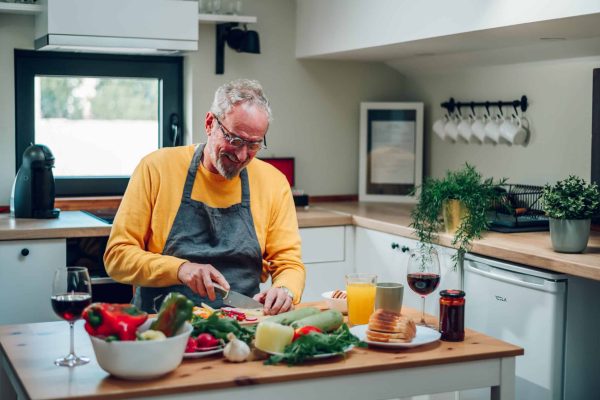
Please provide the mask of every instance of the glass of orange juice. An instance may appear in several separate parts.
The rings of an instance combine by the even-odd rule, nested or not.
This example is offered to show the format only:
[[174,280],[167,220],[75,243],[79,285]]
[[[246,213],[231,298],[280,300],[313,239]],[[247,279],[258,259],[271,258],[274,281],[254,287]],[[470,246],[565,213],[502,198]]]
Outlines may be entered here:
[[353,325],[367,324],[374,309],[376,290],[376,285],[377,275],[368,273],[352,273],[346,275],[346,286],[348,309],[348,321]]

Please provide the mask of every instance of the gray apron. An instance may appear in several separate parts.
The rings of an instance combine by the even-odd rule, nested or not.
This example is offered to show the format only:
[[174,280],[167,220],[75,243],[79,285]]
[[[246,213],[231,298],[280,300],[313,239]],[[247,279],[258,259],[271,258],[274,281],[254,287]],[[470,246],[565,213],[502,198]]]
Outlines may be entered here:
[[[210,264],[220,271],[229,283],[232,290],[251,296],[259,292],[259,284],[262,267],[262,253],[256,234],[250,208],[250,193],[247,172],[245,168],[240,172],[242,195],[242,202],[226,208],[213,208],[191,198],[195,177],[203,157],[204,144],[200,144],[196,150],[188,170],[181,203],[163,250],[162,254],[178,257],[195,263]],[[187,285],[175,285],[167,287],[137,287],[133,303],[146,312],[154,313],[158,311],[165,296],[172,291],[182,293],[198,305],[202,302],[219,309],[223,304],[220,296],[214,302],[193,292]]]

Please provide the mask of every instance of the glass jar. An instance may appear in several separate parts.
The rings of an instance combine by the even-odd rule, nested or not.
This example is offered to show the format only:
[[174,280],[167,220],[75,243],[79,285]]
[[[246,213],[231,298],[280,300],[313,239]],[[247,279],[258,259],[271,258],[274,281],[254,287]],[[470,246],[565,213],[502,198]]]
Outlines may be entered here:
[[449,290],[440,291],[440,297],[439,330],[441,334],[441,340],[446,341],[464,341],[464,322],[465,292],[461,290]]

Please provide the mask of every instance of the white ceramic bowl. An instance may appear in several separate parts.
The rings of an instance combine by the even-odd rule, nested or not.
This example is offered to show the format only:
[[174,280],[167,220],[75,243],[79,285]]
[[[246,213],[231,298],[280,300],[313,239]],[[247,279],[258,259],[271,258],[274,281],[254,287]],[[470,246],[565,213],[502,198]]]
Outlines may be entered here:
[[343,313],[347,313],[348,308],[347,307],[347,301],[346,299],[342,299],[334,298],[331,297],[334,291],[329,291],[322,293],[322,295],[323,299],[324,298],[328,305],[330,309],[334,309],[339,311]]
[[[191,324],[187,321],[175,336],[156,341],[117,341],[107,342],[102,339],[90,336],[97,361],[101,368],[113,375],[121,378],[138,380],[155,378],[176,369],[182,360],[186,345],[192,330]],[[147,330],[155,318],[150,318],[138,329],[139,333]]]

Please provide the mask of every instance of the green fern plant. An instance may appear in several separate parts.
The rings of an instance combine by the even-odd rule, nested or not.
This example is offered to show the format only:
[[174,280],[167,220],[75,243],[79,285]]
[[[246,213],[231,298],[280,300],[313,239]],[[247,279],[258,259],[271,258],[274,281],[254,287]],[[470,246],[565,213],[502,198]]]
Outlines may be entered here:
[[412,220],[411,225],[423,247],[428,246],[437,241],[438,232],[443,228],[443,222],[440,214],[445,200],[459,200],[466,207],[467,212],[455,233],[451,243],[458,251],[453,257],[454,269],[464,255],[471,248],[473,239],[481,238],[483,232],[489,228],[489,222],[487,212],[495,202],[500,201],[504,193],[498,186],[506,183],[506,178],[494,183],[493,178],[483,179],[482,175],[472,166],[467,163],[463,168],[457,171],[448,171],[443,179],[427,178],[422,185],[418,203],[411,213]]

